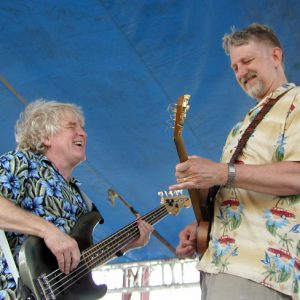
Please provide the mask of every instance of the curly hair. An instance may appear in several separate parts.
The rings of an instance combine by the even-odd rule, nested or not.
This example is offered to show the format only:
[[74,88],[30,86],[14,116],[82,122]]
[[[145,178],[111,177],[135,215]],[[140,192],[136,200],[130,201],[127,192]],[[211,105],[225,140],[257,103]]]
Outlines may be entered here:
[[233,27],[231,28],[232,32],[223,36],[223,47],[227,55],[229,55],[231,46],[238,46],[248,44],[250,40],[254,40],[268,43],[274,47],[278,47],[283,50],[281,44],[279,40],[273,31],[267,26],[256,23],[252,23],[252,24],[242,30],[238,31]]
[[44,154],[45,150],[45,145],[43,144],[43,140],[57,133],[61,128],[61,124],[60,120],[64,119],[65,114],[69,112],[73,113],[76,119],[84,126],[84,116],[81,108],[75,104],[67,103],[62,103],[54,100],[50,101],[43,99],[39,99],[28,104],[23,112],[21,113],[19,118],[16,123],[15,130],[15,137],[18,150],[28,150],[38,154]]

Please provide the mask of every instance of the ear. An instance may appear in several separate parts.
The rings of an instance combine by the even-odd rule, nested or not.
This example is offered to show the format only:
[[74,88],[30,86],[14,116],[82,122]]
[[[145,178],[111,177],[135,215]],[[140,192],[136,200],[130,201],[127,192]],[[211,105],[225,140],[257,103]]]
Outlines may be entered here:
[[45,137],[47,138],[43,138],[42,141],[45,146],[48,147],[51,145],[51,141],[50,141],[49,137]]
[[277,66],[282,64],[283,60],[283,54],[282,49],[278,47],[274,47],[272,50],[272,55],[274,62],[276,65]]

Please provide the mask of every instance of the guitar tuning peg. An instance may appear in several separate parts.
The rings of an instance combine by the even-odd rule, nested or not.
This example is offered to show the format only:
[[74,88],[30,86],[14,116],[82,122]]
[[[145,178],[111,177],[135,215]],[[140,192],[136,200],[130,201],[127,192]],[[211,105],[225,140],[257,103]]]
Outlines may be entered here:
[[177,109],[177,105],[174,103],[168,105],[167,110],[168,112],[174,114],[172,113],[176,113]]
[[162,191],[159,191],[158,194],[158,196],[163,197],[163,195],[164,195]]
[[168,119],[166,122],[168,126],[168,127],[173,128],[174,128],[174,124],[175,118],[174,120],[171,116],[169,121]]
[[176,195],[176,196],[181,195],[183,194],[183,190],[177,190],[175,191]]

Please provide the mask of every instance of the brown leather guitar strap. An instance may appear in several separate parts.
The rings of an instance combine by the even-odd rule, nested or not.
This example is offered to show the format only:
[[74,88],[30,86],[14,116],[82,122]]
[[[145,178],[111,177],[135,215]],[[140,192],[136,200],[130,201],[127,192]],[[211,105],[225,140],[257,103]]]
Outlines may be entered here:
[[264,117],[269,111],[272,107],[283,95],[287,93],[290,89],[273,99],[269,99],[258,113],[250,124],[245,131],[239,141],[234,153],[230,159],[230,163],[234,163],[241,153],[244,147],[254,130]]
[[[247,128],[240,139],[236,148],[230,160],[230,163],[235,163],[237,159],[241,153],[243,149],[250,137],[254,130],[264,117],[270,110],[275,103],[284,95],[289,91],[292,89],[288,89],[288,90],[281,94],[277,97],[273,99],[271,97],[264,105],[261,110],[260,110],[252,121]],[[211,218],[213,218],[213,201],[220,187],[221,186],[214,186],[209,189],[209,191],[207,201],[210,207]]]

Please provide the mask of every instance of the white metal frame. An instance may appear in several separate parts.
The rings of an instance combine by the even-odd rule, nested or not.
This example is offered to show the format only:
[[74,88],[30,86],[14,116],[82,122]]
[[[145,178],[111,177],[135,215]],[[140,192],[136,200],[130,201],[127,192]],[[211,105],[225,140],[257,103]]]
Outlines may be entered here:
[[199,287],[199,271],[197,271],[196,267],[198,260],[186,259],[182,260],[176,259],[170,259],[166,260],[158,260],[137,262],[105,265],[97,268],[93,271],[93,278],[97,284],[104,283],[108,286],[108,293],[112,293],[129,294],[138,291],[142,294],[155,290],[170,288],[180,288]]

